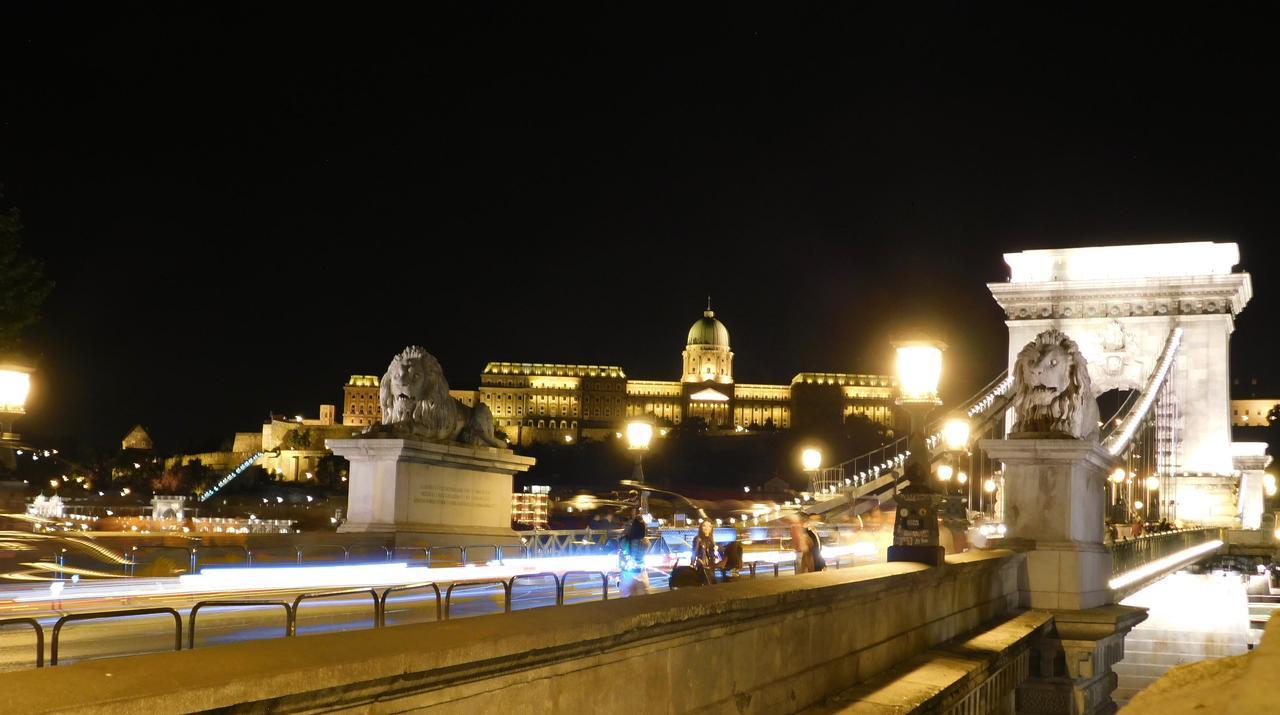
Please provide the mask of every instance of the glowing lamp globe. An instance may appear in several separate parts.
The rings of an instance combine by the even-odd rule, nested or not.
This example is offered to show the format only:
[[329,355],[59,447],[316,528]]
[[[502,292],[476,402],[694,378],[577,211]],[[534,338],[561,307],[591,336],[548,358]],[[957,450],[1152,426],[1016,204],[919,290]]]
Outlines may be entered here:
[[938,478],[942,481],[949,481],[953,475],[954,471],[950,465],[942,464],[936,470]]
[[968,477],[965,472],[961,471],[956,474],[956,478],[958,483],[963,484],[967,483]]
[[1158,477],[1154,476],[1147,477],[1145,484],[1147,489],[1153,491],[1158,489],[1160,485],[1160,481]]
[[1143,507],[1143,502],[1140,500],[1135,500],[1134,503],[1134,508],[1137,509],[1142,509]]
[[822,459],[822,454],[820,450],[813,448],[807,448],[802,451],[801,458],[802,467],[807,471],[816,471],[821,467]]
[[1123,469],[1118,468],[1112,472],[1109,478],[1112,482],[1118,484],[1124,481],[1125,477],[1125,473]]
[[913,340],[894,343],[896,354],[896,369],[900,392],[899,403],[941,404],[938,394],[938,384],[940,379],[942,366],[942,351],[946,346],[943,342],[927,340]]
[[942,429],[943,440],[949,450],[954,451],[962,451],[967,449],[970,431],[969,421],[962,417],[953,417],[946,421]]
[[646,421],[638,420],[627,423],[626,428],[626,436],[629,449],[636,450],[645,450],[649,447],[653,434],[653,425]]
[[25,406],[30,387],[30,369],[15,365],[0,365],[0,412],[11,414],[25,414]]
[[984,491],[988,493],[994,492],[996,488],[996,485],[993,479],[988,479],[984,482],[983,487]]

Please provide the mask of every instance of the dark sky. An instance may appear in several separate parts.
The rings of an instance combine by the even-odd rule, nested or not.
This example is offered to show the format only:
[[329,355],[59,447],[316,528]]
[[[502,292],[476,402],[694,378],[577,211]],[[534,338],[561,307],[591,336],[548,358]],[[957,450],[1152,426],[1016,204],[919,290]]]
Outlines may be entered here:
[[39,357],[38,391],[21,431],[45,439],[110,444],[141,421],[165,450],[210,445],[235,430],[254,429],[270,411],[313,414],[320,402],[338,403],[349,373],[379,373],[402,345],[419,342],[440,358],[454,386],[474,387],[488,359],[620,363],[632,377],[675,379],[685,332],[709,293],[731,332],[739,381],[782,382],[800,370],[887,371],[893,334],[920,326],[950,342],[943,397],[960,400],[1001,369],[1007,340],[1001,315],[983,284],[1007,276],[1001,253],[1022,249],[1190,239],[1238,241],[1256,291],[1234,338],[1235,367],[1273,382],[1275,368],[1253,359],[1271,351],[1274,270],[1269,247],[1280,226],[1280,122],[1273,111],[1278,47],[1266,18],[1207,8],[1186,16],[1075,3],[1034,10],[992,3],[897,4],[903,14],[721,3],[697,15],[686,5],[547,10],[551,4],[422,3],[416,16],[359,4],[270,10],[265,3],[131,9],[119,5],[12,2],[0,9],[0,204],[23,210],[28,247],[58,284],[27,347]]

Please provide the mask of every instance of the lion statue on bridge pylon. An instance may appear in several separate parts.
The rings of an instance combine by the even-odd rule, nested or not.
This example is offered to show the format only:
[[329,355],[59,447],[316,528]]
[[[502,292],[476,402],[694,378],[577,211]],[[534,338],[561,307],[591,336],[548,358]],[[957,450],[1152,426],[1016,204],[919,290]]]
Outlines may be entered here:
[[471,407],[450,396],[448,383],[436,358],[418,346],[409,346],[393,359],[380,383],[381,424],[372,426],[364,431],[364,436],[413,438],[436,442],[455,442],[504,448],[507,444],[495,437],[493,417],[490,410],[482,401]]
[[1060,330],[1050,329],[1039,334],[1019,352],[1014,364],[1014,381],[1010,406],[1016,411],[1012,433],[1045,433],[1097,442],[1099,438],[1099,408],[1093,391],[1087,363],[1076,342]]

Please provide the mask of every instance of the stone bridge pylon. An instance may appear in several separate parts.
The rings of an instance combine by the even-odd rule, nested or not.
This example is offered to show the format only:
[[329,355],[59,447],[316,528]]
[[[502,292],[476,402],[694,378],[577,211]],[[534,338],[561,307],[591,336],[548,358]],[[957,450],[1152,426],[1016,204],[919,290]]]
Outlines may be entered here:
[[1177,479],[1178,516],[1191,520],[1228,525],[1237,518],[1238,506],[1228,495],[1243,471],[1251,469],[1232,458],[1248,450],[1234,449],[1231,438],[1229,341],[1235,319],[1253,295],[1250,274],[1234,271],[1240,252],[1235,243],[1190,242],[1027,251],[1004,254],[1011,273],[1007,282],[988,284],[993,296],[1004,311],[1009,332],[1009,367],[1013,366],[1017,351],[1038,333],[1052,326],[1068,334],[1076,341],[1087,360],[1095,394],[1111,390],[1141,390],[1157,364],[1157,358],[1175,326],[1184,330],[1164,398],[1172,402],[1158,470],[1161,476]]

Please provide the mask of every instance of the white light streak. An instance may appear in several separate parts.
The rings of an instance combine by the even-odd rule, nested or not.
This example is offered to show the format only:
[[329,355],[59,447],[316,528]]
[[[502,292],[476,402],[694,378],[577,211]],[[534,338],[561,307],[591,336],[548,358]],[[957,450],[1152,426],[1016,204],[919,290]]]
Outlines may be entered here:
[[1215,550],[1224,544],[1221,540],[1213,540],[1191,547],[1154,561],[1120,575],[1110,580],[1108,585],[1112,589],[1122,588],[1158,573],[1172,568],[1199,555]]

